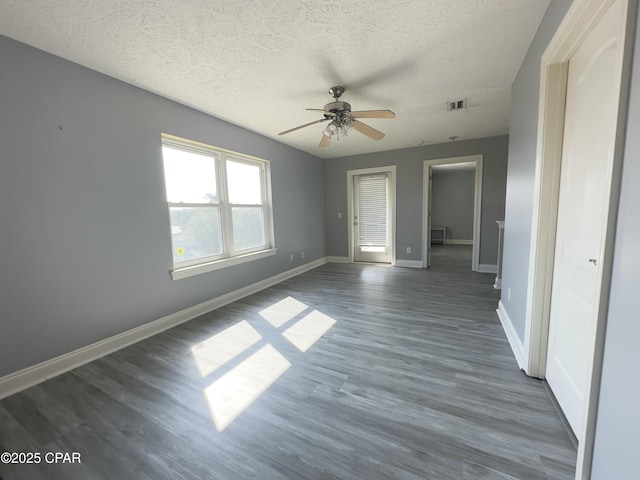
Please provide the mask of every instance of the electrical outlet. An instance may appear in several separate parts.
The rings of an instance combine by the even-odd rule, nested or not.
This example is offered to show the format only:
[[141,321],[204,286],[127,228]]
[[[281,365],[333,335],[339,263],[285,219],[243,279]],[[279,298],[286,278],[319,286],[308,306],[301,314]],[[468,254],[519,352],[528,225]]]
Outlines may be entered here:
[[305,254],[303,250],[301,253],[301,258],[305,259],[303,258],[305,258]]
[[511,298],[511,288],[508,288],[507,293],[507,298],[509,302]]
[[342,218],[342,212],[338,212],[337,214],[337,218],[340,219]]
[[292,254],[290,254],[290,261],[293,261],[294,259],[294,255]]
[[406,247],[406,253],[410,254],[412,251],[411,247]]

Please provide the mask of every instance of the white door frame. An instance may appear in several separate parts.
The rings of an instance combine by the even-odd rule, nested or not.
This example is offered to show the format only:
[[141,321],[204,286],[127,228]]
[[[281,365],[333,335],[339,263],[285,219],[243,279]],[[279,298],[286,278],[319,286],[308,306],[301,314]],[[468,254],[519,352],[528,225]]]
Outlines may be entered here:
[[429,178],[432,166],[448,164],[474,162],[475,164],[475,183],[474,206],[473,242],[472,257],[472,271],[479,271],[481,222],[482,196],[483,154],[465,156],[425,160],[423,164],[423,203],[422,226],[422,267],[427,269],[429,258],[428,256],[430,237],[428,214],[430,207],[430,185]]
[[382,173],[387,173],[389,177],[389,197],[391,201],[391,207],[390,211],[391,215],[390,221],[391,227],[391,264],[393,267],[396,263],[396,165],[376,167],[363,169],[351,170],[347,170],[347,195],[348,199],[347,210],[349,257],[349,262],[354,262],[354,227],[353,223],[354,209],[354,196],[353,185],[355,176]]
[[[525,372],[533,377],[545,378],[556,231],[564,119],[564,110],[569,60],[615,0],[575,0],[542,56],[539,105],[537,150],[534,183],[534,194],[524,343],[525,357]],[[586,400],[584,426],[579,444],[575,478],[580,480],[589,479],[594,439],[607,307],[609,293],[614,230],[620,179],[622,151],[622,142],[624,138],[630,67],[632,26],[635,21],[635,12],[629,12],[629,0],[620,0],[624,2],[625,21],[620,30],[622,69],[618,73],[621,83],[618,113],[615,145],[613,155],[613,168],[603,251],[600,256],[603,265],[597,302],[596,336],[593,362],[589,374],[589,393]]]

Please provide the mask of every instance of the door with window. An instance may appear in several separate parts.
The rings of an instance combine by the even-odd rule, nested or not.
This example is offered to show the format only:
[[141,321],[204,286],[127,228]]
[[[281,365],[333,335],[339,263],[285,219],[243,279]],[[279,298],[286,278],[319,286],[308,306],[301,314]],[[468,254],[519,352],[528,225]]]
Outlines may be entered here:
[[391,209],[392,205],[390,193],[390,172],[385,172],[371,174],[357,175],[353,177],[353,188],[354,196],[353,203],[354,261],[359,262],[384,263],[392,263]]

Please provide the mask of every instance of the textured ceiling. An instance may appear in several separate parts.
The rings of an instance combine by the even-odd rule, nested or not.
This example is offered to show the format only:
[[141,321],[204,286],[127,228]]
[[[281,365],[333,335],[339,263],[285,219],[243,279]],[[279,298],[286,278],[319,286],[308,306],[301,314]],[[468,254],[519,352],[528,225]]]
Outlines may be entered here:
[[[7,36],[195,108],[324,158],[445,142],[454,135],[460,140],[508,133],[510,87],[550,0],[232,0],[1,0],[0,5],[0,33]],[[386,138],[377,142],[355,132],[326,148],[317,147],[325,124],[316,125],[279,137],[279,132],[323,117],[304,108],[321,108],[331,100],[327,88],[340,84],[348,89],[341,99],[350,102],[353,110],[390,109],[397,113],[397,119],[368,119],[364,122],[386,133]],[[446,101],[467,98],[467,110],[446,112]]]

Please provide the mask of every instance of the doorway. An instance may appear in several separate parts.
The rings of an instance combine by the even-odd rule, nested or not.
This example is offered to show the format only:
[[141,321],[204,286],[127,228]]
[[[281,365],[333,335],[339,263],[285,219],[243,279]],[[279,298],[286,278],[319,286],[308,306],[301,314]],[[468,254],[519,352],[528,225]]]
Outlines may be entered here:
[[430,266],[431,270],[442,269],[451,272],[464,272],[471,271],[472,261],[474,210],[475,176],[475,162],[460,162],[431,166],[432,177],[430,185],[431,199],[431,219]]
[[452,169],[459,165],[465,165],[475,170],[473,186],[474,190],[473,197],[473,212],[471,267],[472,271],[479,271],[480,234],[481,226],[482,188],[483,154],[430,160],[424,161],[423,178],[423,268],[430,267],[432,262],[432,232],[440,238],[443,244],[447,244],[447,225],[436,225],[433,221],[433,207],[434,203],[433,194],[433,179],[434,169],[441,168],[445,166]]
[[395,265],[395,166],[384,167],[347,171],[348,197],[349,239],[350,249],[350,261]]
[[[620,171],[621,139],[624,114],[618,108],[624,95],[621,88],[629,74],[627,22],[635,16],[629,14],[629,0],[582,0],[572,5],[542,58],[537,156],[525,331],[525,371],[529,375],[548,379],[578,438],[577,479],[588,478],[594,437],[612,253],[613,225],[609,220],[615,218]],[[589,206],[590,197],[598,197],[597,206]]]
[[615,129],[611,124],[617,105],[617,92],[619,88],[616,66],[619,44],[616,40],[622,11],[619,1],[606,14],[569,61],[556,233],[550,312],[546,378],[578,439],[581,439],[588,377],[588,365],[593,364],[593,349],[595,345],[595,323],[597,308],[597,291],[602,275],[601,251],[604,238],[610,184],[612,153],[615,140]]

